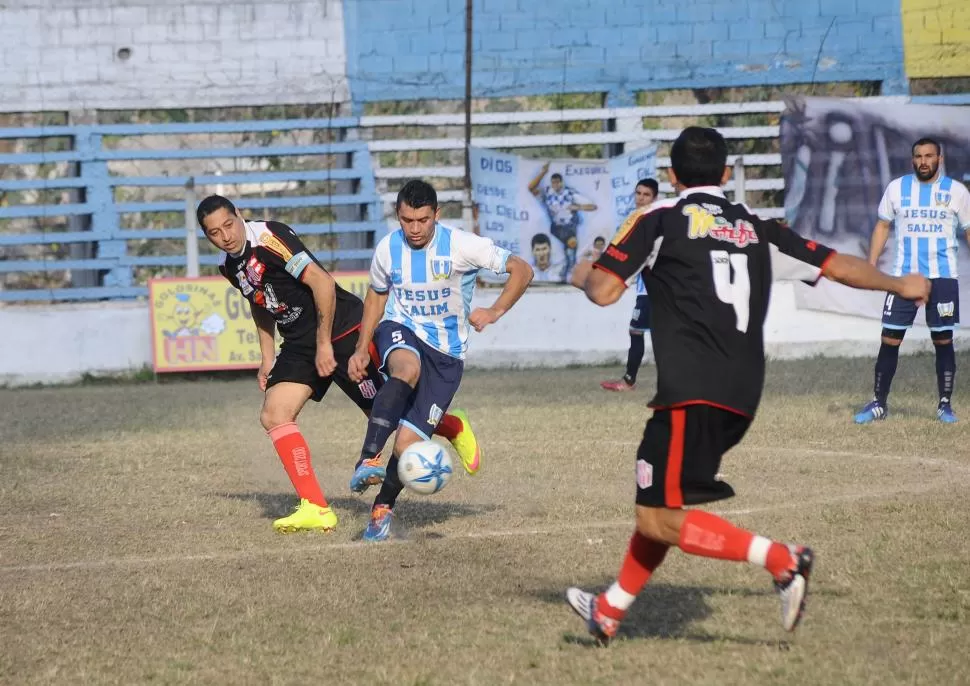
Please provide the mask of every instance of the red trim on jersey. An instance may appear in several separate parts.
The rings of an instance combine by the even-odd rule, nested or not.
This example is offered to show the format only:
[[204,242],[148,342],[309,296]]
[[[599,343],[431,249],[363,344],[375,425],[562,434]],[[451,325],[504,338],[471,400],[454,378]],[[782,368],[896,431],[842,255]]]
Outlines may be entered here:
[[825,259],[820,267],[820,272],[819,276],[813,283],[813,285],[818,283],[824,275],[824,271],[829,262],[838,254],[834,249]]
[[598,263],[593,263],[593,269],[597,269],[601,270],[610,275],[616,278],[622,282],[624,286],[624,288],[628,287],[626,280],[621,277],[613,271],[608,268],[603,266]]
[[332,336],[331,343],[335,342],[347,336],[361,328],[361,324],[358,323],[351,328],[341,333],[336,336]]
[[683,495],[681,487],[681,481],[684,451],[684,444],[686,420],[686,409],[676,409],[671,411],[671,437],[668,452],[665,479],[665,505],[669,508],[683,508]]
[[732,407],[701,399],[680,402],[672,405],[647,405],[654,410],[675,410],[685,408],[694,405],[705,405],[737,414],[752,420],[752,415]]

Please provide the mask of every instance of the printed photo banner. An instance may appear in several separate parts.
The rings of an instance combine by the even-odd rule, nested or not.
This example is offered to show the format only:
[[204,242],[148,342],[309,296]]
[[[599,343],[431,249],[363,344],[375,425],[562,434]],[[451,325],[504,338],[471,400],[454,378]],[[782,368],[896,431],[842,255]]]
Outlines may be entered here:
[[[970,108],[805,97],[790,100],[781,124],[781,147],[786,187],[785,211],[788,222],[799,234],[826,244],[842,252],[867,258],[871,234],[877,220],[877,208],[886,186],[895,178],[913,173],[911,158],[912,143],[925,136],[940,140],[943,150],[942,172],[959,182],[970,183]],[[816,288],[796,287],[796,302],[799,307],[876,318],[881,317],[884,295],[853,290],[822,280]],[[970,326],[970,251],[964,236],[959,236],[958,266],[964,327]],[[885,272],[893,269],[895,236],[892,232],[878,264]],[[922,311],[917,318],[917,324],[925,322]]]
[[471,175],[474,201],[478,207],[477,226],[479,232],[533,265],[536,282],[566,283],[577,260],[598,255],[634,206],[633,197],[636,184],[642,178],[655,177],[657,145],[651,145],[612,159],[596,160],[565,159],[537,160],[481,148],[471,148]]
[[[159,373],[245,369],[258,369],[261,357],[257,334],[248,302],[239,291],[221,276],[153,279],[149,283],[150,313],[154,371]],[[364,299],[369,283],[368,272],[338,272],[332,274],[339,285]]]

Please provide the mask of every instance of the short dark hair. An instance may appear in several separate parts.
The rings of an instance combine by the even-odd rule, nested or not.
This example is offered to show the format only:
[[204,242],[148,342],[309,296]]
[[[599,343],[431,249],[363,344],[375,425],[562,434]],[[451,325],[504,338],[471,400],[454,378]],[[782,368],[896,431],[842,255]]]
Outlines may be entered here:
[[594,245],[598,242],[600,242],[605,243],[606,241],[605,237],[601,236],[596,236],[593,241]]
[[916,147],[924,145],[934,145],[938,156],[942,151],[940,143],[936,140],[932,138],[928,137],[923,137],[914,143],[912,147],[911,154],[915,154]]
[[430,206],[435,212],[438,208],[437,194],[433,186],[425,181],[417,179],[414,179],[407,182],[401,189],[398,194],[395,207],[396,211],[399,211],[402,204],[406,204],[415,209]]
[[659,184],[655,179],[651,178],[644,178],[637,181],[636,187],[642,186],[648,188],[653,192],[654,196],[657,196],[659,192]]
[[234,204],[228,199],[219,195],[210,195],[202,200],[198,205],[196,215],[199,225],[204,228],[204,219],[215,212],[220,209],[226,209],[232,214],[236,214],[237,210]]
[[553,180],[558,179],[559,181],[563,181],[563,176],[559,173],[554,173],[550,176],[550,180]]
[[727,163],[727,145],[722,135],[714,129],[692,126],[684,129],[672,145],[671,152],[671,164],[679,183],[686,187],[709,186],[719,186]]
[[542,245],[547,244],[551,245],[551,241],[548,235],[544,233],[538,233],[533,236],[531,240],[531,247],[533,248],[538,245]]

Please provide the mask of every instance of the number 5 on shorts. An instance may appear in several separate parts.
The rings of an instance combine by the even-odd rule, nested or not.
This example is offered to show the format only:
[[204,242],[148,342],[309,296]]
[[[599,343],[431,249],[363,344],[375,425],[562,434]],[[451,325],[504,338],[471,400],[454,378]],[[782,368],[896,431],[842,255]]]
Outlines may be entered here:
[[391,335],[391,339],[393,344],[399,344],[403,342],[403,334],[401,330],[394,330]]

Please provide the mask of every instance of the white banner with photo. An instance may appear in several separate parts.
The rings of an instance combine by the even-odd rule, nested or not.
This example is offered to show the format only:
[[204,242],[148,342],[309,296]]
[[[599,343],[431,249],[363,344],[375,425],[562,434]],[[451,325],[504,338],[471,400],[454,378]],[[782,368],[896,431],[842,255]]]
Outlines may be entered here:
[[577,261],[597,257],[623,220],[634,208],[633,196],[637,181],[655,176],[657,147],[651,144],[647,147],[610,159],[597,160],[577,159],[536,160],[481,148],[471,148],[471,177],[474,201],[477,207],[477,231],[526,261],[535,269],[535,283],[566,283]]
[[[895,178],[914,173],[911,156],[913,142],[925,136],[941,142],[943,155],[941,172],[964,184],[970,182],[970,108],[806,97],[791,100],[782,119],[781,146],[786,186],[786,217],[793,229],[804,236],[826,244],[841,252],[867,258],[871,233],[877,221],[877,208],[886,186]],[[882,317],[883,294],[855,291],[824,280],[815,288],[798,286],[795,299],[799,307],[876,318]],[[963,327],[970,325],[966,308],[970,306],[970,252],[964,235],[959,236],[958,270],[961,275],[960,293],[964,308]],[[878,266],[886,272],[893,268],[895,234],[891,234]],[[924,321],[921,313],[916,323]]]

